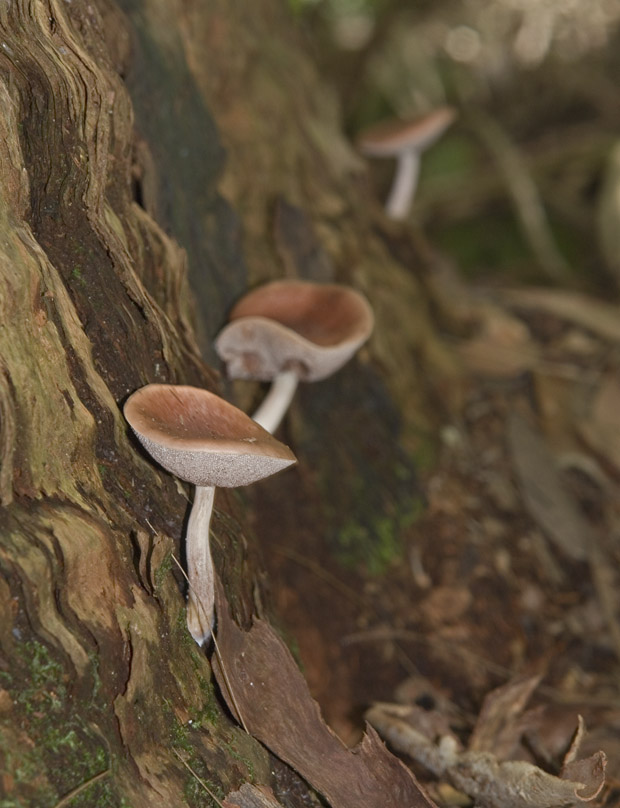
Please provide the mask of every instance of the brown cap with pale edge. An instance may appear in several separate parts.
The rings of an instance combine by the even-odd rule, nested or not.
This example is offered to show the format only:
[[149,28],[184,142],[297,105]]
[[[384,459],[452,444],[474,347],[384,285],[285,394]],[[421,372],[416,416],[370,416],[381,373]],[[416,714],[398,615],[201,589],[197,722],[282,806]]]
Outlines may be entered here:
[[422,152],[439,138],[457,116],[457,112],[455,108],[448,106],[442,106],[422,118],[411,121],[397,119],[380,123],[367,129],[360,134],[357,141],[358,147],[361,152],[369,156],[386,157],[393,157],[409,149],[415,149]]
[[317,284],[301,281],[277,281],[262,286],[246,295],[233,309],[230,316],[231,322],[222,330],[216,341],[216,350],[226,364],[230,377],[269,381],[283,371],[294,370],[303,381],[316,381],[331,375],[343,365],[369,337],[374,323],[372,310],[366,299],[359,293],[347,287],[335,284]]
[[127,400],[124,407],[124,415],[143,446],[160,465],[181,479],[199,486],[233,487],[247,485],[274,474],[297,461],[291,450],[272,436],[240,410],[213,393],[195,387],[154,384],[150,384],[133,393]]

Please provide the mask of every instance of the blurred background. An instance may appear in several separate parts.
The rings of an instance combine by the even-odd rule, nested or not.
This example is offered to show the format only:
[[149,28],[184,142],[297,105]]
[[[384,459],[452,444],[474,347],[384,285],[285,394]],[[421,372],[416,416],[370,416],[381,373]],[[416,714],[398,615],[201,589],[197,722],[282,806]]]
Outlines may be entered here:
[[[562,284],[598,294],[617,296],[620,285],[620,4],[617,0],[437,0],[412,3],[405,0],[288,0],[318,63],[340,97],[345,116],[344,127],[353,140],[367,126],[389,117],[416,118],[446,103],[459,108],[459,120],[425,156],[413,216],[435,245],[456,258],[462,273],[471,280],[491,285],[517,281]],[[381,198],[388,192],[393,170],[392,161],[373,161],[373,181]]]

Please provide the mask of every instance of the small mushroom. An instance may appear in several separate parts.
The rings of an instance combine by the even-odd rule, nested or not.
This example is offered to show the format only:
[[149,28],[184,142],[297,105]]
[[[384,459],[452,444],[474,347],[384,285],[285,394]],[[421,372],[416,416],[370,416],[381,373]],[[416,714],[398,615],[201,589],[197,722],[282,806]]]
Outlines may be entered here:
[[275,281],[250,292],[237,303],[230,313],[231,322],[220,332],[215,342],[216,351],[226,364],[229,378],[272,381],[272,388],[252,418],[269,432],[275,431],[288,407],[299,381],[317,381],[329,376],[345,364],[368,338],[373,328],[374,318],[369,304],[361,294],[345,286],[297,281]]
[[186,547],[189,587],[187,625],[196,642],[201,646],[210,638],[214,619],[214,592],[213,567],[209,543],[209,528],[213,506],[215,487],[234,487],[247,485],[280,471],[297,461],[290,449],[275,439],[240,410],[214,394],[196,387],[150,384],[133,393],[124,404],[124,415],[143,446],[161,466],[181,479],[197,486],[187,526]]
[[421,160],[421,154],[437,140],[455,119],[457,114],[455,108],[448,106],[441,106],[423,118],[412,121],[393,120],[380,123],[362,132],[358,138],[358,147],[364,155],[376,157],[393,157],[397,159],[397,166],[392,185],[385,206],[387,216],[395,220],[404,220],[408,214],[416,189]]

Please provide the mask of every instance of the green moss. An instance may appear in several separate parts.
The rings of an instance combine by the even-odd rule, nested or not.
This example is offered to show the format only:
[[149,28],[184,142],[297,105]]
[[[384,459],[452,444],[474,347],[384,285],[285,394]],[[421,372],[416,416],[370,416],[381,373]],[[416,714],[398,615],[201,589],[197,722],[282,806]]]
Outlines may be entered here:
[[185,724],[179,721],[170,700],[164,698],[162,708],[169,727],[169,739],[172,746],[176,749],[191,753],[194,749],[190,736],[191,732],[209,727],[213,727],[218,717],[217,709],[211,693],[207,699],[203,709],[193,712]]
[[193,748],[189,738],[188,728],[173,715],[171,707],[169,706],[171,713],[169,736],[170,743],[173,748],[187,752],[191,752]]
[[[171,570],[173,562],[173,556],[172,552],[168,552],[164,557],[156,571],[154,576],[155,588],[156,591],[161,589],[165,579]],[[181,612],[184,621],[185,617],[183,612]]]
[[83,272],[83,268],[79,265],[75,264],[71,271],[71,279],[83,287],[87,284],[84,278]]
[[[0,683],[10,694],[13,704],[10,723],[0,726],[0,747],[3,753],[5,770],[12,778],[15,796],[9,795],[0,802],[0,808],[9,808],[13,805],[35,805],[41,808],[52,808],[61,798],[110,767],[107,749],[102,745],[101,738],[84,719],[85,705],[73,699],[67,688],[69,678],[62,663],[47,646],[37,641],[14,642],[11,672],[0,672]],[[105,777],[84,788],[72,799],[70,808],[122,808],[112,782]],[[87,708],[92,709],[99,684],[95,666],[93,694]]]
[[[172,624],[175,641],[180,643],[188,653],[196,671],[201,670],[204,666],[204,659],[201,651],[187,628],[187,617],[186,608],[181,608],[176,616],[176,620]],[[161,565],[156,574],[156,588],[160,585],[157,581],[157,576],[162,568]],[[167,555],[162,565],[167,565],[168,559]],[[170,555],[170,563],[172,563],[172,555]]]
[[216,808],[221,804],[209,794],[209,791],[221,801],[227,796],[220,787],[208,780],[206,773],[203,766],[199,766],[199,771],[191,762],[190,764],[197,776],[189,772],[184,788],[184,796],[188,804],[194,808],[210,808],[213,806]]
[[412,498],[406,508],[394,514],[376,514],[366,523],[353,520],[344,523],[335,535],[335,556],[343,566],[352,567],[364,566],[370,576],[381,576],[391,564],[402,556],[404,531],[419,519],[424,507],[421,498]]
[[216,801],[212,799],[204,785],[221,799],[225,796],[221,788],[212,783],[208,779],[208,772],[204,763],[201,758],[195,755],[195,748],[190,739],[190,734],[194,727],[194,719],[190,719],[191,724],[184,724],[179,721],[174,713],[172,704],[165,698],[163,708],[170,726],[169,738],[171,747],[177,754],[184,753],[183,758],[189,768],[183,791],[186,800],[192,808],[201,808],[205,806],[217,805]]
[[220,717],[220,712],[217,705],[214,689],[210,681],[199,675],[198,676],[198,684],[205,700],[203,708],[192,716],[192,726],[197,729],[207,726],[214,727]]
[[423,180],[431,181],[436,178],[449,179],[455,182],[461,181],[465,177],[472,177],[479,155],[479,150],[470,138],[451,132],[437,143],[425,156],[422,166],[421,185]]
[[256,774],[255,767],[252,761],[245,752],[247,751],[242,748],[247,741],[247,734],[234,731],[230,742],[224,745],[231,757],[241,763],[247,771],[247,781],[254,782],[256,778]]

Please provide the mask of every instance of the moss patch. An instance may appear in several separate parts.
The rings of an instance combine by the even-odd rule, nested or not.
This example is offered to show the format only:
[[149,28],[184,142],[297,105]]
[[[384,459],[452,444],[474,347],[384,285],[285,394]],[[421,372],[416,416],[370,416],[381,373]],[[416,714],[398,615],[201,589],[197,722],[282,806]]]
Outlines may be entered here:
[[414,462],[403,446],[401,420],[381,380],[369,368],[352,363],[326,384],[308,385],[300,399],[305,430],[295,435],[293,441],[297,454],[315,474],[318,508],[324,519],[323,531],[330,551],[339,562],[348,567],[363,567],[369,575],[380,575],[402,552],[404,532],[421,513],[422,497],[416,478]]
[[421,498],[412,498],[408,503],[402,503],[404,509],[394,514],[376,514],[366,523],[356,520],[346,521],[334,535],[334,555],[343,566],[356,568],[362,565],[370,576],[378,576],[384,573],[390,565],[402,556],[404,531],[418,519],[424,508]]
[[[63,665],[47,646],[34,640],[14,641],[11,672],[0,671],[0,686],[8,696],[5,700],[11,706],[5,721],[0,722],[0,749],[5,793],[0,801],[0,808],[35,805],[41,808],[53,808],[58,801],[111,766],[108,751],[101,738],[82,717],[83,705],[73,699],[68,687],[69,678]],[[112,780],[105,776],[75,794],[71,801],[71,808],[123,808],[123,802],[116,792]]]

